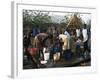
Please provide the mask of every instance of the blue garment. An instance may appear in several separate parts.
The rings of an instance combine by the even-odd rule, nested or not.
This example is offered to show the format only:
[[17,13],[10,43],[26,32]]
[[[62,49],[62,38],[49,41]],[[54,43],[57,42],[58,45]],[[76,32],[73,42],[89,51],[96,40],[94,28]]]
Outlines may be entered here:
[[39,33],[37,29],[35,29],[37,28],[33,29],[32,34],[33,38],[34,37]]
[[53,47],[53,52],[60,52],[60,45],[59,44],[55,44]]
[[80,44],[77,43],[76,48],[79,49],[80,49]]
[[63,58],[66,60],[68,60],[72,58],[72,54],[71,50],[65,50],[63,53]]

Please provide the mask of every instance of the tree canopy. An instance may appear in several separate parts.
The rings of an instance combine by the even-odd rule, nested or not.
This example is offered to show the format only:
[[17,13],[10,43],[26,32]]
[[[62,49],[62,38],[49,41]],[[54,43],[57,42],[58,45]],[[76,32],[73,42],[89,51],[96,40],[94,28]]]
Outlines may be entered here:
[[51,18],[48,14],[50,13],[48,12],[43,12],[39,11],[27,10],[23,10],[23,27],[28,26],[34,27],[35,25],[36,27],[39,26],[41,24],[46,23],[50,23],[51,22]]

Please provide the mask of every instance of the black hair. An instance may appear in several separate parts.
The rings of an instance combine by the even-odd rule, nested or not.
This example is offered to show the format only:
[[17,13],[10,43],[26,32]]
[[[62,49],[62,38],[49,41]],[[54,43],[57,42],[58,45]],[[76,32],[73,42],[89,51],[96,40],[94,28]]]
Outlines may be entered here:
[[86,29],[86,24],[84,24],[84,29]]

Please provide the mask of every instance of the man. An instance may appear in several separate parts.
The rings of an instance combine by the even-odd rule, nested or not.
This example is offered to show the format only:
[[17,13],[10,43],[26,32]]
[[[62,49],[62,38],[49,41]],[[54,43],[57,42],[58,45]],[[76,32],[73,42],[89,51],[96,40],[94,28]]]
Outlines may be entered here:
[[39,32],[37,28],[33,28],[32,35],[34,38],[38,33],[39,35]]
[[82,33],[83,37],[84,49],[83,53],[86,53],[87,50],[90,54],[90,49],[88,47],[88,33],[86,28],[86,24],[84,24],[84,29],[83,27]]
[[64,33],[64,35],[67,35],[67,38],[71,39],[69,38],[71,38],[70,33],[69,35],[67,28]]
[[79,37],[80,37],[80,33],[81,34],[79,27],[77,30],[76,28],[76,36]]

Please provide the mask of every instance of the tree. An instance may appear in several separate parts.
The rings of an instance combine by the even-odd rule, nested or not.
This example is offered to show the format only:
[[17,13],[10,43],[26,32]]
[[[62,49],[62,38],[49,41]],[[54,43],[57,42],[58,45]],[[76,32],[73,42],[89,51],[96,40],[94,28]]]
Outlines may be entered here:
[[32,15],[32,11],[27,10],[23,10],[23,24],[24,28],[26,26],[32,26],[32,17],[33,19]]
[[[41,24],[47,23],[51,23],[51,17],[49,16],[49,12],[33,11],[34,10],[23,10],[23,24],[24,28],[26,26],[36,27],[34,26],[39,27],[41,26]],[[44,26],[42,26],[42,27],[43,27]]]

